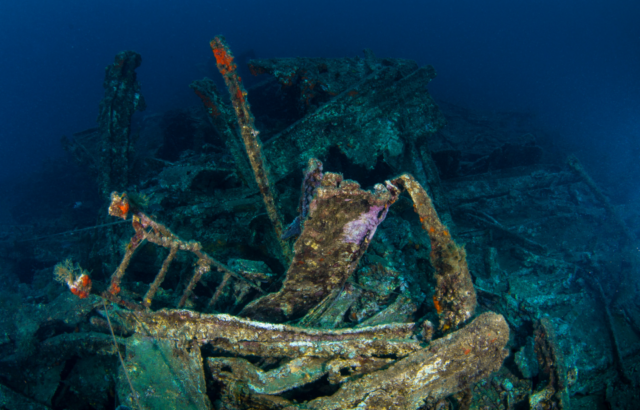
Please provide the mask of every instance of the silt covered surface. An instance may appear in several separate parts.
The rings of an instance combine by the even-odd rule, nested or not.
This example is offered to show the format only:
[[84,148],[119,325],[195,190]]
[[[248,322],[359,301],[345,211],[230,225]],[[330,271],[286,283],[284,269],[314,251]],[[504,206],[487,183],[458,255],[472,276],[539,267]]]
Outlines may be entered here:
[[[432,98],[426,89],[436,70],[405,60],[379,58],[367,51],[364,58],[256,60],[251,65],[262,81],[248,91],[279,212],[287,223],[302,216],[299,235],[288,239],[294,257],[289,265],[283,256],[243,153],[230,102],[217,90],[218,120],[207,105],[147,116],[127,134],[128,119],[118,118],[117,146],[110,153],[126,166],[106,166],[101,153],[109,123],[76,135],[65,143],[78,164],[50,164],[47,172],[22,186],[12,214],[21,227],[7,228],[2,249],[4,314],[0,319],[0,395],[6,408],[112,408],[121,402],[136,407],[116,351],[120,351],[142,408],[354,408],[440,408],[449,404],[472,408],[629,408],[637,383],[640,310],[637,304],[635,243],[638,234],[627,226],[627,215],[610,203],[576,160],[554,147],[549,136],[524,113],[475,113]],[[186,242],[197,241],[203,251],[261,289],[215,269],[203,274],[185,300],[184,311],[176,308],[194,274],[195,255],[177,251],[148,310],[108,306],[116,342],[105,320],[105,308],[96,294],[80,301],[52,279],[53,266],[70,257],[91,272],[95,293],[105,291],[133,233],[129,220],[117,223],[106,215],[105,185],[134,194],[140,210]],[[139,306],[171,250],[144,241],[135,252],[122,280],[121,298]],[[468,268],[464,277],[443,276],[434,260],[434,236],[444,240],[446,231],[452,242],[440,242]],[[442,227],[419,220],[428,215],[395,177],[408,172],[432,202]],[[310,190],[304,169],[312,158],[322,162],[326,180]],[[112,103],[134,108],[139,85],[133,81],[126,93],[104,95]],[[95,190],[50,190],[52,177]],[[93,181],[82,179],[77,167],[92,170]],[[469,299],[472,290],[475,311],[466,316]]]

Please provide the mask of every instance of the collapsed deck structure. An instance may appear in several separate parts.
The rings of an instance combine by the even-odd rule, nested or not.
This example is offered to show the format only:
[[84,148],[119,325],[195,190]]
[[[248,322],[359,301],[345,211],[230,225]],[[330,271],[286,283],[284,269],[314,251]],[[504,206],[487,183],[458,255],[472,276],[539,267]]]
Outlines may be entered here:
[[[436,71],[407,60],[379,58],[366,49],[364,58],[300,58],[252,60],[249,70],[265,80],[246,90],[225,40],[219,37],[210,43],[230,96],[220,93],[214,80],[204,79],[190,84],[204,106],[148,118],[138,135],[132,135],[131,116],[142,96],[133,71],[141,62],[131,52],[121,53],[107,71],[100,127],[64,141],[68,151],[94,174],[103,195],[115,189],[102,213],[124,219],[118,226],[101,215],[103,229],[79,232],[89,239],[68,249],[55,240],[39,244],[41,258],[63,252],[91,271],[95,294],[81,300],[63,292],[46,304],[23,304],[14,316],[0,319],[4,332],[0,393],[8,408],[57,406],[71,398],[105,409],[112,395],[131,408],[196,409],[318,409],[379,408],[428,409],[454,405],[463,408],[512,408],[527,401],[530,408],[571,408],[571,400],[614,400],[611,391],[637,383],[639,309],[632,297],[631,277],[637,266],[633,251],[634,235],[575,158],[565,161],[539,138],[527,116],[512,113],[481,116],[444,103],[436,104],[426,88]],[[121,105],[129,108],[125,117],[110,115]],[[612,384],[603,393],[596,381],[605,378]],[[105,310],[102,298],[114,303]]]

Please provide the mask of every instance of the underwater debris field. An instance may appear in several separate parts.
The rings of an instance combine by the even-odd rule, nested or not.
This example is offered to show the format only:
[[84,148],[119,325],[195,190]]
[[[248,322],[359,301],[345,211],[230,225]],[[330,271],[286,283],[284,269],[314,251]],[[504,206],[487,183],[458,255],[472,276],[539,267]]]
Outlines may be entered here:
[[[146,106],[136,72],[142,60],[134,51],[121,52],[106,70],[98,127],[62,140],[74,163],[56,163],[27,186],[11,212],[16,225],[3,233],[4,314],[0,318],[0,402],[4,408],[109,409],[119,405],[143,409],[444,409],[599,409],[633,403],[638,383],[640,312],[633,277],[638,268],[636,236],[575,157],[559,151],[527,115],[516,113],[479,114],[433,99],[426,90],[436,71],[408,60],[379,58],[370,50],[355,58],[287,58],[250,61],[251,73],[265,79],[246,91],[224,38],[216,37],[210,44],[229,95],[220,92],[215,80],[205,78],[190,85],[203,105],[148,116],[136,124],[132,115]],[[33,200],[47,194],[48,203]]]

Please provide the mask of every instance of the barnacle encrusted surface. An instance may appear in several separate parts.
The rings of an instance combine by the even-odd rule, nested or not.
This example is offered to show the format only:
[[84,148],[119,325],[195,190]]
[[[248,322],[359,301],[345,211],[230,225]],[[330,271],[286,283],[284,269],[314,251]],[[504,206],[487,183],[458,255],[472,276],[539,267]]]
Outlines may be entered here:
[[279,292],[267,295],[246,306],[239,315],[254,319],[273,322],[281,322],[301,317],[313,307],[327,298],[332,299],[336,297],[346,280],[350,277],[368,246],[378,226],[385,218],[388,208],[396,200],[396,195],[380,184],[376,185],[375,192],[362,190],[357,182],[349,180],[343,180],[341,175],[333,173],[326,173],[309,206],[309,215],[304,222],[304,228],[294,247],[294,258],[288,270],[286,279]]
[[367,365],[366,361],[346,363],[340,361],[326,362],[313,358],[292,361],[274,370],[264,372],[242,359],[211,359],[208,363],[214,377],[224,383],[223,398],[229,409],[261,408],[266,409],[308,409],[321,410],[366,409],[418,409],[425,404],[433,404],[445,397],[465,389],[499,369],[508,352],[504,348],[509,338],[509,328],[503,316],[493,313],[484,313],[463,328],[435,341],[388,366],[382,368],[370,366],[364,376],[340,380],[333,379],[334,383],[344,382],[334,394],[322,396],[303,404],[298,405],[281,397],[268,395],[278,393],[316,380],[325,373],[333,374],[347,363],[355,369]]
[[403,357],[421,348],[419,343],[412,336],[415,324],[389,324],[356,329],[331,330],[317,330],[248,320],[225,314],[203,314],[187,310],[161,310],[156,312],[140,312],[122,311],[117,313],[123,322],[140,334],[159,339],[168,339],[180,342],[194,341],[200,344],[210,344],[225,351],[238,355],[253,355],[261,357],[298,357],[304,355],[331,358],[335,357],[380,356],[393,355]]
[[404,174],[392,180],[392,183],[402,187],[410,194],[414,204],[414,209],[419,216],[423,227],[429,234],[431,245],[431,263],[436,271],[437,285],[434,296],[434,302],[440,318],[440,329],[444,331],[457,327],[470,318],[474,314],[477,303],[475,289],[469,271],[464,248],[455,242],[446,226],[440,221],[431,199],[425,190],[411,175]]

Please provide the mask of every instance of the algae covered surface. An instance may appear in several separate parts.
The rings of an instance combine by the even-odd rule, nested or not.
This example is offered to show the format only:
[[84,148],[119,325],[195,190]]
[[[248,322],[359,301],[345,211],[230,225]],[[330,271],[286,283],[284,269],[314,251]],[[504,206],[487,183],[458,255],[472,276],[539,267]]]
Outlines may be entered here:
[[238,64],[223,37],[216,37],[210,45],[227,92],[207,78],[190,84],[202,105],[150,116],[136,130],[132,122],[133,113],[145,107],[136,71],[142,60],[136,52],[121,52],[106,70],[104,98],[100,106],[99,127],[76,134],[62,142],[75,163],[91,175],[97,189],[93,209],[97,224],[61,236],[49,235],[47,229],[61,222],[45,218],[1,246],[4,263],[11,268],[23,257],[39,263],[31,287],[3,296],[5,314],[0,319],[0,403],[3,408],[278,409],[594,409],[614,397],[631,397],[637,382],[640,311],[629,279],[638,266],[634,234],[576,158],[562,152],[522,113],[495,113],[481,116],[433,99],[427,89],[436,69],[407,60],[377,57],[371,50],[352,58],[288,58],[252,60],[248,66],[260,80],[247,89],[237,72]]

